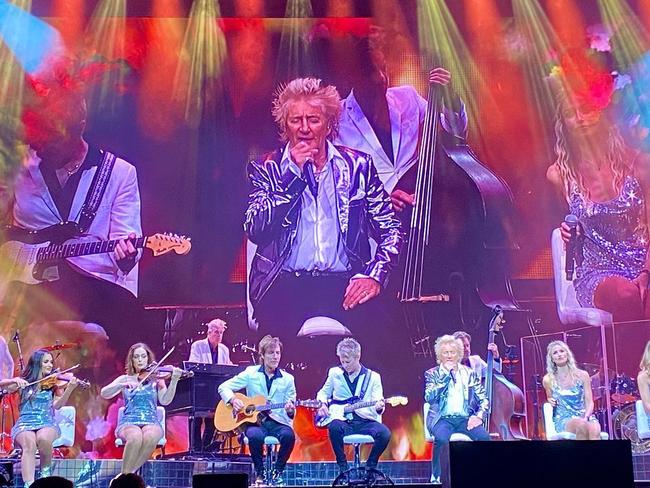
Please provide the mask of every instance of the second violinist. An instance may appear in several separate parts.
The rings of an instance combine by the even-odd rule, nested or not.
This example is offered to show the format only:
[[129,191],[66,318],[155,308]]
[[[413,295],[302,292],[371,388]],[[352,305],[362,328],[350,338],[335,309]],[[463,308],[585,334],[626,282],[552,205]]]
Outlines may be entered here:
[[20,414],[12,429],[12,438],[20,447],[22,451],[21,464],[21,472],[25,487],[29,487],[35,480],[35,462],[37,449],[40,456],[40,477],[50,476],[54,440],[60,435],[60,430],[54,419],[54,410],[60,408],[66,404],[71,394],[78,385],[78,379],[71,375],[66,381],[67,385],[63,387],[57,386],[54,382],[46,385],[47,377],[54,372],[54,363],[52,355],[44,349],[39,349],[32,354],[24,371],[22,377],[0,380],[0,387],[10,392],[20,390]]
[[149,346],[143,343],[136,343],[131,346],[127,354],[125,365],[125,374],[121,375],[108,385],[101,389],[101,396],[106,399],[113,398],[121,392],[125,401],[124,412],[115,430],[116,437],[121,438],[125,443],[121,473],[133,473],[138,469],[150,458],[163,435],[163,426],[160,425],[157,414],[157,404],[168,405],[173,399],[178,381],[182,374],[182,370],[178,368],[172,368],[169,387],[154,372],[149,379],[144,380],[148,368],[154,361],[154,355]]

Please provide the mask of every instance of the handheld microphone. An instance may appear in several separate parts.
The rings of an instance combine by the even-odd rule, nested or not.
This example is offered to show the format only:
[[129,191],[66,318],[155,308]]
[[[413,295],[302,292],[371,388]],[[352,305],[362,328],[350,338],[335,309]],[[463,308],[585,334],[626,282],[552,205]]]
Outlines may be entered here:
[[569,240],[566,244],[565,269],[566,281],[573,281],[577,247],[577,233],[578,219],[574,214],[569,214],[564,218],[564,223],[569,227],[571,235]]
[[450,373],[451,377],[453,382],[456,383],[456,375],[453,368],[452,370],[451,368]]
[[314,167],[315,163],[312,157],[307,157],[303,166],[303,173],[304,175],[311,193],[316,199],[318,192],[318,184],[315,177],[314,171]]

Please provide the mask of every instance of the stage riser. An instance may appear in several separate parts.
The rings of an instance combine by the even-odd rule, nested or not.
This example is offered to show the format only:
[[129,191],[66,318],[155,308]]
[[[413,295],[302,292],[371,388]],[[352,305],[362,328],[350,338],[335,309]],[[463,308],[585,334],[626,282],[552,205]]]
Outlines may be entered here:
[[[191,488],[193,474],[210,473],[226,473],[241,472],[252,475],[251,463],[207,461],[179,461],[165,460],[147,462],[142,471],[147,485],[159,488]],[[80,459],[54,460],[53,474],[73,480],[77,488],[108,488],[109,481],[120,472],[121,460],[105,460],[91,461]],[[289,463],[285,471],[288,488],[301,486],[320,487],[330,487],[333,479],[337,472],[337,466],[332,462],[310,462],[308,463]],[[433,486],[428,483],[430,475],[430,461],[389,461],[380,463],[379,468],[383,471],[397,484],[405,488],[419,488],[425,486]],[[636,481],[636,486],[650,486],[650,453],[632,456]],[[14,487],[22,488],[19,464],[14,465]],[[80,479],[82,472],[88,475]]]

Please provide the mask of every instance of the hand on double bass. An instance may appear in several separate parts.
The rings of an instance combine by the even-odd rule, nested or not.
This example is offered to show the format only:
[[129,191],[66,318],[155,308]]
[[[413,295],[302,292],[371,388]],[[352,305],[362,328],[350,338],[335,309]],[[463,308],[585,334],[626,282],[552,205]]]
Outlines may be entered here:
[[500,355],[499,353],[498,346],[494,343],[489,343],[487,347],[487,350],[492,352],[493,354],[493,358],[496,359],[494,360],[499,359]]

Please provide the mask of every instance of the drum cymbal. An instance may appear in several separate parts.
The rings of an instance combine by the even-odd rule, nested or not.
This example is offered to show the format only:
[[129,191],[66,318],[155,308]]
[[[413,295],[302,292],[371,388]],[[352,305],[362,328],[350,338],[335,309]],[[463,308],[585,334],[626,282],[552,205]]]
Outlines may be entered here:
[[45,346],[40,349],[42,349],[48,351],[57,351],[67,349],[78,348],[80,343],[76,342],[71,342],[69,343],[63,343]]

